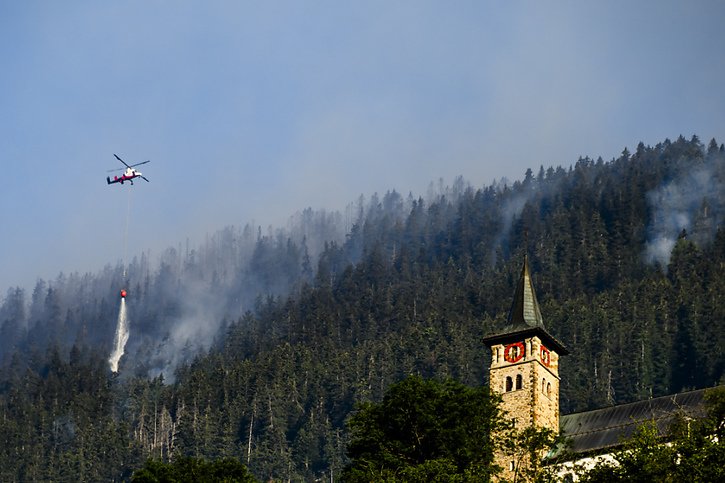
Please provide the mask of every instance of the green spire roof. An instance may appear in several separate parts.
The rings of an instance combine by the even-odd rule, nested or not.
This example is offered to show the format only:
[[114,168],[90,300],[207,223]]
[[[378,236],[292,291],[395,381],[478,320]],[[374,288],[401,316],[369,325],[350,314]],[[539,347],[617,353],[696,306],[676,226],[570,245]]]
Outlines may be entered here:
[[484,337],[483,342],[489,347],[500,343],[505,344],[522,340],[526,337],[537,335],[547,347],[554,350],[560,355],[565,355],[569,353],[564,345],[546,331],[536,297],[530,274],[527,256],[525,257],[520,279],[517,285],[513,303],[508,318],[508,325],[502,332]]
[[524,263],[519,281],[517,285],[513,303],[509,314],[508,321],[512,328],[529,328],[538,327],[544,329],[544,325],[543,320],[536,297],[535,292],[531,278],[528,262],[528,257],[524,257]]

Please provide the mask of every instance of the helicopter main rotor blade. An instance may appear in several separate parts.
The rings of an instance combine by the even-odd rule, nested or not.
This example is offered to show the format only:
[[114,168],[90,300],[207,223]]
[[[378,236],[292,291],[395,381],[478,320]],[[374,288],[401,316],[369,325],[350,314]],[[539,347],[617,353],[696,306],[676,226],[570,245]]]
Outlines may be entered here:
[[146,161],[134,164],[135,165],[130,165],[130,167],[133,167],[145,164],[150,162],[150,160],[146,160]]
[[117,168],[119,169],[115,169],[107,170],[107,172],[114,172],[123,171],[126,169],[124,168]]
[[131,168],[131,166],[130,166],[118,156],[114,153],[114,155],[119,161],[123,163],[126,167]]
[[145,181],[150,182],[145,176],[138,176],[140,177],[145,180]]

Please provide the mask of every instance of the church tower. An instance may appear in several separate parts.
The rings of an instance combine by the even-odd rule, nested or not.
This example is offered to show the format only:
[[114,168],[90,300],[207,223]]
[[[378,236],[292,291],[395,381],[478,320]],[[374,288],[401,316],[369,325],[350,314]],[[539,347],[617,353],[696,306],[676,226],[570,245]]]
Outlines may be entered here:
[[[502,397],[501,408],[508,417],[514,419],[516,429],[532,426],[551,429],[558,435],[559,429],[559,357],[569,353],[564,345],[546,331],[531,279],[527,258],[525,258],[508,319],[508,325],[503,332],[485,337],[484,342],[491,350],[492,356],[490,370],[490,389]],[[513,470],[506,462],[498,461],[505,470]]]

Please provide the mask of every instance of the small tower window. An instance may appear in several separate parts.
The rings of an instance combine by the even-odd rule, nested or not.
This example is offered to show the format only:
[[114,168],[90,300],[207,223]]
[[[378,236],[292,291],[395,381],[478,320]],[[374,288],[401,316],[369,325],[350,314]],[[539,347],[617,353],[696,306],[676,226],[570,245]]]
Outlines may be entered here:
[[513,390],[513,385],[512,378],[510,377],[506,377],[505,390],[505,392],[509,392]]
[[522,375],[520,374],[519,373],[516,377],[516,388],[517,390],[522,389],[523,381]]
[[545,379],[542,379],[541,389],[542,393],[543,393],[547,392],[545,391],[546,383]]
[[550,397],[551,395],[551,384],[549,383],[547,383],[546,390],[546,395]]

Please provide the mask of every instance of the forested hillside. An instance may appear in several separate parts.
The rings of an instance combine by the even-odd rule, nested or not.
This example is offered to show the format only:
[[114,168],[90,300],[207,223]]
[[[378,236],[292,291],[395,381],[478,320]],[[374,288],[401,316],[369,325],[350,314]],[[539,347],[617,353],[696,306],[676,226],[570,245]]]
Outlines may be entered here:
[[[128,267],[107,267],[97,274],[60,275],[55,281],[40,281],[29,296],[20,288],[9,289],[0,306],[0,480],[96,481],[126,478],[150,456],[168,458],[173,455],[240,458],[258,478],[305,480],[339,474],[345,463],[346,421],[358,401],[379,400],[389,385],[410,374],[454,378],[472,387],[486,384],[489,356],[481,341],[485,334],[503,328],[524,254],[528,254],[546,328],[572,352],[561,362],[561,408],[564,413],[708,386],[723,380],[725,332],[725,229],[725,146],[681,138],[651,147],[642,144],[611,161],[580,159],[573,166],[529,169],[521,180],[474,189],[461,178],[451,186],[435,185],[425,197],[392,193],[358,200],[341,213],[302,211],[283,230],[225,227],[198,247],[171,248],[156,261],[142,254]],[[118,311],[118,289],[129,288],[130,339],[118,374],[111,373],[107,361]]]

